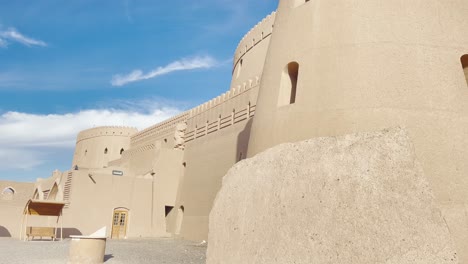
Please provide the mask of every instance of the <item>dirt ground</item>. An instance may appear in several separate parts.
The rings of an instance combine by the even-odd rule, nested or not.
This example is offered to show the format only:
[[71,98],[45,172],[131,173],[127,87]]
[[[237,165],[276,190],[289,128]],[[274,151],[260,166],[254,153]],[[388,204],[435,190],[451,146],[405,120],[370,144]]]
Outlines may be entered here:
[[[199,244],[195,242],[186,241],[178,239],[144,239],[112,240],[107,240],[105,259],[105,264],[141,263],[176,264],[200,264],[205,263],[206,244]],[[9,238],[0,238],[0,264],[25,264],[29,263],[48,264],[63,264],[67,262],[70,240],[66,238],[63,242],[37,241],[25,242]]]

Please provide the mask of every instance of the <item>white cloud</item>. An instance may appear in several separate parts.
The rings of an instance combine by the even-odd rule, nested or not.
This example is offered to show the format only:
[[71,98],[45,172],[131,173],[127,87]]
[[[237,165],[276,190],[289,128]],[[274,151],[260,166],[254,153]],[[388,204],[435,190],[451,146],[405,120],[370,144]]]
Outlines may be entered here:
[[129,83],[144,80],[153,78],[171,73],[176,71],[180,71],[198,69],[205,68],[205,69],[214,67],[218,65],[218,62],[213,58],[209,56],[204,56],[202,57],[186,58],[179,60],[173,62],[165,66],[157,68],[147,73],[144,73],[140,70],[135,70],[130,73],[126,75],[114,75],[111,82],[112,86],[122,86]]
[[[0,171],[12,170],[19,175],[21,171],[35,171],[29,176],[23,176],[30,181],[36,177],[44,177],[50,172],[41,170],[42,166],[49,166],[67,168],[70,162],[77,135],[80,131],[94,127],[103,126],[124,126],[135,127],[141,130],[178,114],[183,110],[173,106],[175,102],[167,102],[159,100],[159,101],[150,100],[138,101],[123,101],[101,102],[101,105],[115,105],[121,108],[91,109],[71,113],[57,114],[35,114],[10,111],[0,114]],[[70,160],[62,156],[70,156]]]
[[9,41],[17,42],[27,46],[40,46],[44,47],[48,45],[43,41],[34,39],[35,38],[28,37],[22,34],[14,28],[9,28],[6,30],[0,30],[0,47],[6,47]]
[[58,114],[50,114],[46,115],[14,112],[6,112],[0,116],[0,149],[43,148],[60,147],[73,148],[79,131],[97,126],[113,125],[134,127],[141,129],[148,127],[173,116],[179,113],[179,109],[171,107],[161,107],[156,109],[152,109],[145,113],[130,110],[130,111],[110,109],[98,109],[84,110],[76,113]]

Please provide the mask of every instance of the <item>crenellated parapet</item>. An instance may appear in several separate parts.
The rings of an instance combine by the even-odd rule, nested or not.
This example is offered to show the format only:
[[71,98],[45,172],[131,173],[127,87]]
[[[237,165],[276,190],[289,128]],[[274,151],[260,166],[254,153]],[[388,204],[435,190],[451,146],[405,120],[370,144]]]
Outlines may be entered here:
[[[135,134],[131,138],[131,143],[132,147],[149,144],[157,140],[162,140],[174,134],[175,128],[178,123],[185,123],[191,112],[187,111],[174,117],[145,129]],[[171,137],[168,138],[171,139]]]
[[248,82],[244,82],[243,84],[236,87],[233,87],[228,91],[196,107],[189,110],[190,118],[192,118],[205,112],[221,106],[221,105],[226,106],[227,103],[232,102],[236,98],[248,92],[253,88],[259,87],[260,79],[259,75],[254,77],[250,78]]
[[138,131],[137,129],[132,127],[118,126],[102,126],[81,131],[78,135],[77,138],[77,143],[83,140],[84,140],[96,137],[105,136],[120,136],[129,137],[134,134]]
[[250,79],[256,80],[238,88],[234,87],[229,91],[213,99],[190,110],[190,116],[187,120],[187,128],[185,132],[185,142],[190,142],[196,139],[215,132],[253,117],[255,112],[260,77],[254,77]]
[[273,31],[276,14],[276,12],[273,12],[262,20],[247,33],[242,39],[238,45],[235,52],[234,56],[233,65],[233,69],[235,69],[237,64],[244,55],[255,46],[271,35]]

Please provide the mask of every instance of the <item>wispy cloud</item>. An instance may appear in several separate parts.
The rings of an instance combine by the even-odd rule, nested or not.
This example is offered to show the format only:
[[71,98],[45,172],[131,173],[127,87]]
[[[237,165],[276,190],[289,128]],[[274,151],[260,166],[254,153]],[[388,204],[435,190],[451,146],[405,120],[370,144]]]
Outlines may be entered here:
[[54,114],[43,115],[17,112],[6,112],[0,116],[0,148],[31,147],[64,147],[69,148],[74,146],[76,136],[79,131],[97,126],[112,125],[121,125],[134,127],[142,129],[157,123],[177,114],[181,110],[171,107],[163,107],[152,109],[146,113],[112,109],[96,109],[84,110],[76,113]]
[[17,42],[29,47],[32,46],[39,46],[44,47],[48,45],[44,41],[35,39],[24,35],[14,28],[9,28],[5,30],[0,30],[0,47],[5,47],[7,46],[9,42]]
[[181,71],[197,69],[205,68],[205,69],[214,67],[219,64],[216,59],[209,56],[186,58],[179,60],[173,62],[165,66],[157,68],[147,73],[143,73],[140,69],[135,70],[128,74],[124,75],[114,75],[110,83],[114,86],[122,86],[129,83],[134,82],[145,80],[168,74],[177,71]]

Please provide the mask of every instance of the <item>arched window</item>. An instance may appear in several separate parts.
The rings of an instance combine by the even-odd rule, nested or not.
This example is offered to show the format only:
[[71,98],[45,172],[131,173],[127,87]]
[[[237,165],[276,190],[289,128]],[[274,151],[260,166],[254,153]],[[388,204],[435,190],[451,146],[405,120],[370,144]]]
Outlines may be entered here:
[[124,149],[122,148],[120,151],[120,155],[122,155],[124,153]]
[[465,77],[467,84],[468,86],[468,54],[461,56],[461,62]]
[[88,151],[86,149],[84,155],[86,156]]
[[2,200],[12,200],[15,194],[15,190],[11,187],[9,187],[5,188],[2,192]]
[[104,153],[105,154],[109,153],[108,152],[108,148],[105,148]]
[[278,99],[278,105],[281,106],[290,104],[294,104],[296,101],[297,86],[298,80],[299,68],[299,64],[296,62],[290,62],[285,68],[282,73],[280,85],[280,89]]
[[61,196],[60,198],[58,194],[59,192],[59,188],[57,184],[58,183],[54,183],[54,184],[49,193],[46,199],[51,200],[60,200],[61,198]]

